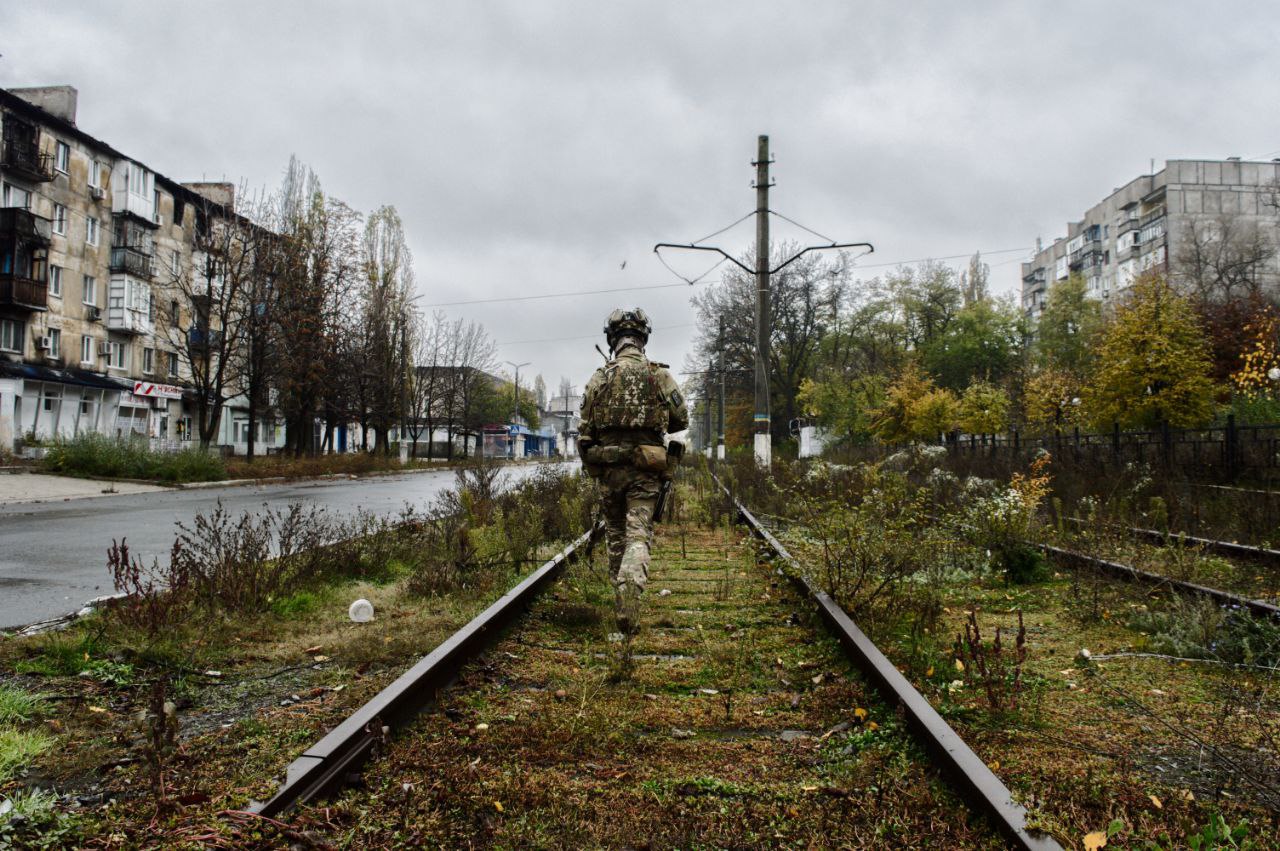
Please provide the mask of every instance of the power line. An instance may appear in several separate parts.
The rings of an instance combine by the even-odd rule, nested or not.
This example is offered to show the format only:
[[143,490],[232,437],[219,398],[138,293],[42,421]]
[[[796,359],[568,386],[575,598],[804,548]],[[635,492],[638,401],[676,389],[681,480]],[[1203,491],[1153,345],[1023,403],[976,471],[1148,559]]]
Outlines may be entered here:
[[[570,341],[574,341],[598,339],[601,334],[592,334],[581,336],[524,340],[501,342],[495,344],[500,346]],[[694,327],[697,323],[685,323],[681,324],[655,327],[653,331],[662,331]]]
[[[499,297],[424,304],[423,307],[433,308],[530,301],[569,297],[678,288],[687,289],[688,283],[667,283],[663,284],[639,285],[622,287],[548,293],[532,295]],[[854,269],[865,269],[898,266],[929,261],[941,261],[961,259],[968,259],[972,253],[930,257],[862,265],[856,265]],[[1030,250],[1030,246],[997,250],[980,250],[977,252],[988,256]]]

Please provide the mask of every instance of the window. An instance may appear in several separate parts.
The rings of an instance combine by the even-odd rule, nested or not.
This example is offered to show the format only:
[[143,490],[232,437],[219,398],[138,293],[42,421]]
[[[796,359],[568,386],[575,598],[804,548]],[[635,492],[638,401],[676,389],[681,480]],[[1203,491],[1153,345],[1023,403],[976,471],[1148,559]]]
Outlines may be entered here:
[[67,214],[67,210],[65,206],[61,204],[55,203],[52,227],[54,233],[60,235],[66,235]]
[[0,350],[23,354],[24,332],[24,323],[18,320],[10,319],[0,319]]
[[55,297],[62,297],[62,276],[63,268],[52,264],[49,268],[49,295]]
[[88,275],[83,275],[83,294],[82,299],[83,303],[87,305],[96,306],[97,302],[96,297],[96,280],[94,276]]
[[99,243],[99,222],[97,218],[93,217],[87,217],[86,224],[86,243],[96,247]]
[[151,348],[143,348],[143,361],[142,372],[145,374],[152,374],[154,367],[154,359],[155,351]]
[[55,147],[55,168],[60,172],[66,174],[69,170],[70,148],[65,142],[57,141]]
[[108,355],[108,367],[114,369],[126,370],[128,363],[128,350],[125,344],[113,341],[109,343],[110,351]]
[[92,364],[94,360],[94,338],[89,335],[83,335],[81,339],[81,352],[80,357],[81,363],[88,364]]
[[50,345],[46,356],[54,358],[60,357],[61,347],[61,331],[58,329],[49,329],[48,334]]
[[181,252],[177,249],[173,249],[171,256],[171,270],[174,278],[179,278],[181,267]]
[[0,197],[0,201],[5,208],[14,208],[29,209],[30,205],[31,193],[28,191],[8,183],[5,183]]
[[171,377],[178,377],[178,355],[174,352],[167,352],[168,370],[168,375]]
[[170,305],[170,316],[171,322],[175,328],[179,326],[180,322],[179,302],[175,300],[171,300]]
[[97,161],[93,161],[90,166],[89,172],[88,185],[93,188],[103,188],[102,175],[102,167],[101,163]]
[[173,223],[179,227],[182,227],[185,214],[185,203],[182,199],[175,197],[174,202]]
[[159,190],[153,190],[153,219],[156,224],[162,224],[161,210],[161,194]]

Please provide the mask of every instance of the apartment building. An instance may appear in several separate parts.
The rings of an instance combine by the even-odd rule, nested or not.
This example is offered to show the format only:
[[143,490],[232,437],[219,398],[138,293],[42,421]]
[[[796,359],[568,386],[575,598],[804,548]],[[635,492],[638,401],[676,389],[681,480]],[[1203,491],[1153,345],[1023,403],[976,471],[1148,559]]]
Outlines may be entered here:
[[[1256,227],[1275,244],[1275,236],[1280,230],[1280,210],[1274,205],[1280,178],[1280,160],[1257,162],[1234,157],[1223,160],[1168,160],[1160,170],[1134,178],[1087,211],[1081,220],[1067,224],[1067,234],[1046,247],[1039,246],[1033,261],[1022,264],[1022,307],[1033,320],[1042,313],[1050,286],[1076,272],[1085,277],[1090,295],[1104,301],[1115,299],[1141,272],[1177,261],[1188,240],[1215,232],[1226,217],[1246,227]],[[1280,275],[1280,267],[1267,272]]]
[[[202,218],[230,198],[225,184],[178,184],[76,126],[77,91],[69,86],[0,90],[0,447],[11,448],[25,437],[46,440],[91,431],[113,436],[140,435],[169,448],[199,438],[193,426],[194,397],[184,351],[207,329],[180,296],[176,282],[207,261],[197,249],[196,230],[208,224]],[[243,447],[248,423],[232,405],[223,415],[218,444]],[[283,445],[283,427],[267,422],[259,448]]]

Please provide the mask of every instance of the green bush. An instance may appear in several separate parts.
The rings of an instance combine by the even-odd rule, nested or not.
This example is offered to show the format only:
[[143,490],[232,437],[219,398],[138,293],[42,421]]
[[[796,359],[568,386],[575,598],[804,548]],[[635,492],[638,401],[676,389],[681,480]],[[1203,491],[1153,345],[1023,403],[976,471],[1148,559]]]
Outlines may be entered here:
[[59,440],[51,446],[41,463],[42,469],[50,472],[78,476],[145,479],[172,482],[213,481],[227,478],[222,459],[197,447],[186,449],[176,453],[152,451],[145,440],[136,438],[116,439],[96,433],[86,433],[67,440]]

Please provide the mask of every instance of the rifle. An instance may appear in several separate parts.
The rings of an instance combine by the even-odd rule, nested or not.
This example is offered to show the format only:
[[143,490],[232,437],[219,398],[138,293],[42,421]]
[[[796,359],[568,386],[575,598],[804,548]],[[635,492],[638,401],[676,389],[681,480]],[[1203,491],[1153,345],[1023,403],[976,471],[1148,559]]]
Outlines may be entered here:
[[662,479],[659,492],[655,506],[653,518],[654,523],[662,522],[664,512],[673,481],[675,470],[678,466],[684,450],[684,444],[678,441],[670,441],[667,447],[667,470]]

